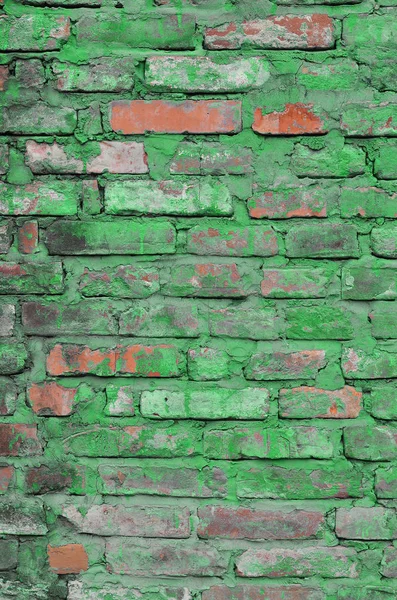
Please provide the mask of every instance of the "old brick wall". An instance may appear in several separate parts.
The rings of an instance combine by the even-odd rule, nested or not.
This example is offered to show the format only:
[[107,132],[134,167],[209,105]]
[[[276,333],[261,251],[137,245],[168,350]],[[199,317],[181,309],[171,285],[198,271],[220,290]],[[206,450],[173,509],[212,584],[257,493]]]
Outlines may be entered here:
[[396,395],[397,361],[397,0],[23,0],[3,0],[0,9],[0,157],[0,599],[9,600],[394,600],[397,595],[397,408]]

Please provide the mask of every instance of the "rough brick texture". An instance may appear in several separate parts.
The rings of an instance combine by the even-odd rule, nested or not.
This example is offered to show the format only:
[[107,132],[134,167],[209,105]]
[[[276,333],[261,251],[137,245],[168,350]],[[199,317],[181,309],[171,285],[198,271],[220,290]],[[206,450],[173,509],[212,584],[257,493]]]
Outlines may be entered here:
[[397,0],[0,0],[0,600],[396,600],[397,592]]

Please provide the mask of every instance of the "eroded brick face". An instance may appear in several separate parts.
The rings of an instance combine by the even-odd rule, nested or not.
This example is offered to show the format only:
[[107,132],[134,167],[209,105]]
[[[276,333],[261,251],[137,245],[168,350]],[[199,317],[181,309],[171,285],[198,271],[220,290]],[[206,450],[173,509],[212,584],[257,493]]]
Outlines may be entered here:
[[397,598],[397,3],[393,0],[0,0],[0,600],[391,600]]

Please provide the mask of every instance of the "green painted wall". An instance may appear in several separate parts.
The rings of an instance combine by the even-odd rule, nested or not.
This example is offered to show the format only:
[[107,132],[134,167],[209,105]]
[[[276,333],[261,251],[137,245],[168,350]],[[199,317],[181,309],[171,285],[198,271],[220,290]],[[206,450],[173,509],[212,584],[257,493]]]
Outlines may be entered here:
[[397,5],[393,0],[63,0],[3,0],[0,11],[0,599],[33,600],[391,600],[397,596],[397,387],[397,66]]

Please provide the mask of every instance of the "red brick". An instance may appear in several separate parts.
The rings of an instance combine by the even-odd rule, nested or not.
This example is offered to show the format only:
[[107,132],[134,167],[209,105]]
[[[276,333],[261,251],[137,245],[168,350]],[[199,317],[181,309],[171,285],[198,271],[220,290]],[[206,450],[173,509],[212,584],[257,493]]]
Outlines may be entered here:
[[175,102],[158,100],[148,101],[136,100],[134,101],[115,101],[110,104],[110,123],[113,130],[125,134],[142,134],[146,132],[169,133],[234,133],[241,130],[241,101],[223,101],[211,100]]
[[313,105],[309,104],[295,103],[297,104],[287,103],[283,111],[275,111],[271,113],[264,113],[262,108],[257,108],[254,113],[254,121],[252,128],[255,132],[266,135],[293,135],[316,134],[326,133],[327,129],[324,124],[323,120],[313,111]]
[[6,465],[8,466],[0,466],[0,493],[3,493],[7,491],[12,479],[14,475],[14,467],[10,465]]
[[198,536],[206,539],[215,537],[237,539],[264,540],[306,539],[320,537],[325,521],[324,514],[320,512],[297,510],[290,511],[258,510],[242,507],[236,509],[219,506],[207,506],[198,509],[199,524],[198,529]]
[[33,410],[37,415],[63,416],[67,416],[71,414],[72,410],[73,400],[77,392],[77,388],[66,388],[54,382],[48,382],[41,384],[32,384],[28,390],[28,396]]
[[42,447],[37,435],[37,426],[35,425],[0,423],[0,456],[26,456],[42,454]]
[[24,254],[30,254],[34,253],[37,249],[38,244],[39,240],[39,230],[37,221],[28,221],[21,226],[18,231],[18,243],[19,251]]
[[227,23],[215,28],[207,28],[205,32],[205,47],[211,49],[237,49],[242,47],[300,49],[325,49],[334,47],[334,28],[332,19],[324,14],[313,14],[303,16],[293,15],[271,16],[261,20],[246,21],[240,24],[236,23]]
[[201,600],[325,600],[325,595],[321,590],[299,585],[291,585],[271,586],[264,584],[258,586],[241,584],[231,588],[224,585],[214,586],[209,589],[202,592]]
[[291,418],[332,418],[337,419],[354,418],[358,417],[362,407],[362,393],[351,386],[345,386],[338,390],[328,390],[305,386],[288,389],[281,389],[279,400],[280,416]]
[[79,544],[68,544],[61,546],[54,546],[48,545],[47,549],[49,564],[52,571],[59,575],[70,574],[77,574],[88,569],[88,555],[83,545]]

